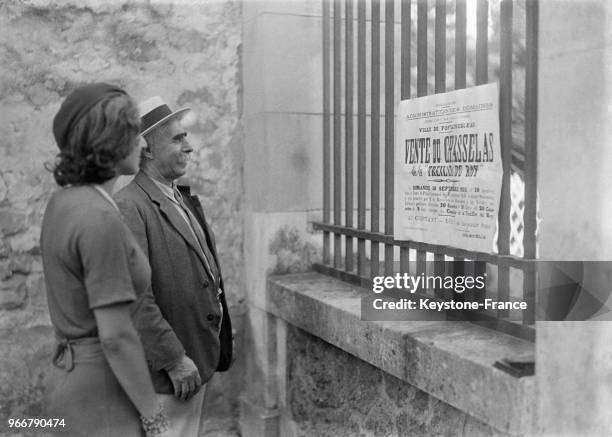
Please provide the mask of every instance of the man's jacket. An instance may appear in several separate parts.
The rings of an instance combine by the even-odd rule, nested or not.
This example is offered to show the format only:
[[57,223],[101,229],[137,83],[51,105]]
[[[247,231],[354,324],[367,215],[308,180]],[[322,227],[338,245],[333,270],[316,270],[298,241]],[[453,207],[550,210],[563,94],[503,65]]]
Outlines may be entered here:
[[188,187],[179,187],[185,203],[201,224],[214,259],[208,261],[216,263],[220,278],[211,278],[206,267],[202,250],[189,226],[172,203],[149,177],[140,171],[132,181],[114,196],[125,221],[149,260],[152,272],[152,282],[151,289],[139,296],[133,306],[132,315],[143,344],[156,392],[173,394],[173,387],[165,369],[172,365],[185,353],[196,364],[203,382],[208,381],[214,372],[228,370],[232,357],[232,329],[224,292],[219,297],[223,310],[222,325],[219,333],[218,326],[221,315],[217,294],[220,289],[224,290],[213,234],[206,221],[198,198],[190,194]]

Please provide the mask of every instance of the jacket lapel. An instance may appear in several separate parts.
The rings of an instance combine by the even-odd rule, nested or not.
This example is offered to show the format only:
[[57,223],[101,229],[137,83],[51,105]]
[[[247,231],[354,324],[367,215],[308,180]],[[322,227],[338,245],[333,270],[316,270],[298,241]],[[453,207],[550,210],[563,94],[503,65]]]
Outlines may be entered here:
[[200,260],[210,277],[213,278],[212,272],[207,268],[207,264],[205,260],[205,256],[197,239],[190,227],[171,202],[162,192],[150,178],[141,171],[134,178],[135,183],[141,187],[146,192],[153,202],[158,206],[161,213],[166,219],[171,224],[187,243],[197,254]]
[[198,220],[201,226],[207,240],[208,248],[214,259],[216,265],[217,271],[221,272],[216,249],[216,244],[214,235],[206,220],[204,212],[198,196],[192,195],[189,186],[181,185],[177,185],[177,188],[181,193],[184,199],[188,200],[186,203],[187,206]]

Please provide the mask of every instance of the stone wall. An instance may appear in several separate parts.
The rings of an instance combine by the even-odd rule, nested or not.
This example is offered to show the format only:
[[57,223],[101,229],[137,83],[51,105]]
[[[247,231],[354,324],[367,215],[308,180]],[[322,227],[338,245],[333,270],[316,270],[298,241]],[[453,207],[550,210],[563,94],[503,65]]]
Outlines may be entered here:
[[[0,92],[0,256],[0,422],[5,423],[6,416],[38,415],[45,371],[49,364],[52,347],[52,332],[46,306],[39,247],[40,222],[47,201],[56,186],[51,175],[43,166],[53,161],[57,151],[51,132],[52,119],[64,97],[79,84],[92,81],[107,81],[124,87],[137,100],[160,94],[172,107],[191,106],[197,117],[189,129],[195,155],[186,179],[202,198],[207,217],[215,231],[229,299],[236,324],[240,329],[244,295],[242,245],[242,175],[243,155],[241,117],[242,93],[240,72],[241,60],[241,2],[237,0],[206,2],[153,2],[9,0],[0,4]],[[214,400],[212,409],[228,411],[235,403],[231,398],[222,397],[214,387],[209,398]],[[217,380],[225,383],[228,377],[224,375]],[[237,384],[230,392],[238,391]]]
[[461,411],[433,397],[413,386],[289,324],[287,335],[287,392],[288,416],[296,436],[400,436],[404,437],[433,435],[454,436],[492,436],[505,435]]

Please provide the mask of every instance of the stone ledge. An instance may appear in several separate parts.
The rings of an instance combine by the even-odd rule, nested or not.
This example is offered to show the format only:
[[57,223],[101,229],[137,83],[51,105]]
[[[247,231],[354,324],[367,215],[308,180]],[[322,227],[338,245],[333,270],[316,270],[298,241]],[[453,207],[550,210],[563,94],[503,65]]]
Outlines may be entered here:
[[535,352],[532,343],[465,322],[432,321],[376,322],[360,321],[361,297],[367,294],[366,290],[315,272],[269,277],[264,310],[385,371],[505,433],[523,435],[532,433],[535,416],[535,377],[515,378],[493,367],[494,362],[505,357]]

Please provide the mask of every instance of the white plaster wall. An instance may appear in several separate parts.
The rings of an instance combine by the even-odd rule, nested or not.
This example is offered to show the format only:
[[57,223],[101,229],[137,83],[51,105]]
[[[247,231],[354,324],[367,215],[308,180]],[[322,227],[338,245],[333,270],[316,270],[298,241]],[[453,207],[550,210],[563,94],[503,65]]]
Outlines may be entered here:
[[[542,220],[540,246],[541,259],[566,260],[612,260],[612,194],[609,189],[612,182],[612,150],[610,138],[612,131],[612,4],[604,0],[590,1],[559,1],[545,0],[540,2],[539,108],[538,113],[538,182]],[[536,368],[539,390],[539,432],[548,435],[611,435],[612,428],[612,322],[539,322],[537,328],[537,349]],[[610,271],[604,266],[584,271],[588,282],[599,284],[603,297],[609,299]]]

